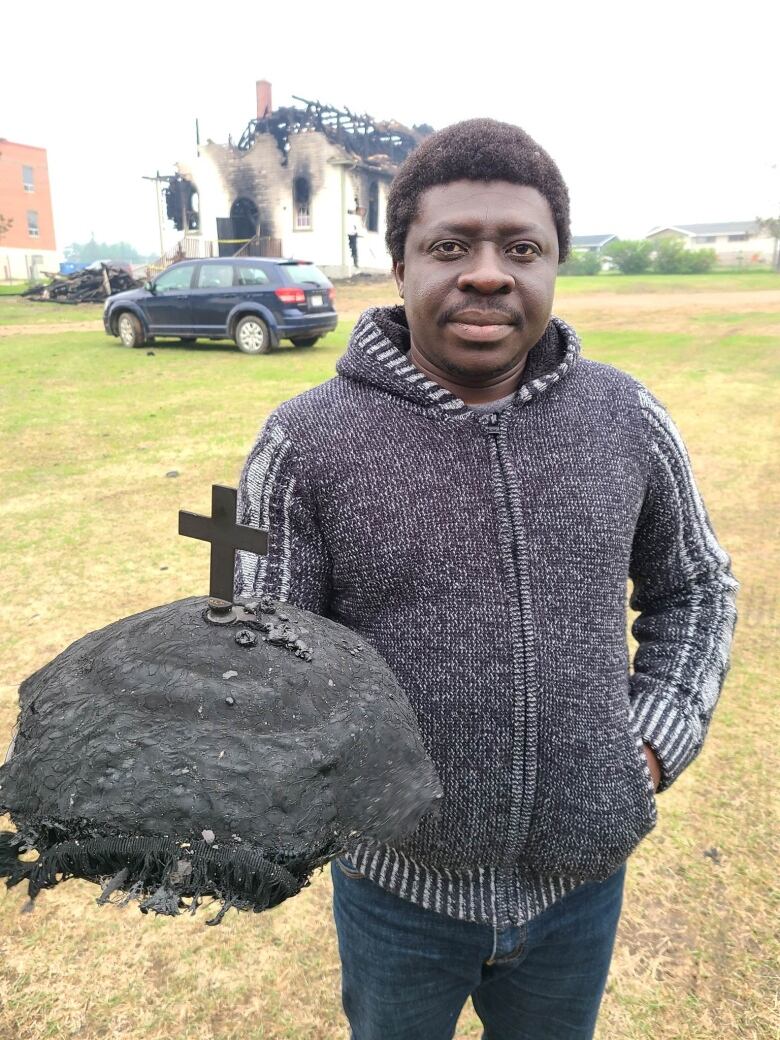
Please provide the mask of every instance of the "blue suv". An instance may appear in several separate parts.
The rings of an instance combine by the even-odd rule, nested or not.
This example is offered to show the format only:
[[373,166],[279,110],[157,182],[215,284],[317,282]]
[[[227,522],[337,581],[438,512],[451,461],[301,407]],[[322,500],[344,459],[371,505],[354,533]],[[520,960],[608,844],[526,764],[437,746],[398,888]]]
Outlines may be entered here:
[[141,347],[155,337],[175,337],[185,342],[193,342],[199,338],[234,340],[241,351],[248,354],[266,354],[284,338],[301,347],[309,347],[337,325],[338,316],[334,308],[334,291],[331,283],[315,265],[304,261],[267,258],[217,258],[178,262],[143,287],[112,295],[106,300],[103,317],[106,334],[117,336],[126,347]]

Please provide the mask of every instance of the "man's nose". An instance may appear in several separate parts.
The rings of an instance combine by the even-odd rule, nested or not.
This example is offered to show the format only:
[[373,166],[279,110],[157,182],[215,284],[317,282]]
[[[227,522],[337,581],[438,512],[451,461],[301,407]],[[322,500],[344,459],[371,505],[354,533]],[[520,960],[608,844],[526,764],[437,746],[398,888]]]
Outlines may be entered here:
[[515,286],[513,273],[506,266],[507,262],[500,251],[489,249],[482,249],[474,255],[473,263],[460,273],[458,280],[458,288],[465,292],[474,291],[487,295],[510,292]]

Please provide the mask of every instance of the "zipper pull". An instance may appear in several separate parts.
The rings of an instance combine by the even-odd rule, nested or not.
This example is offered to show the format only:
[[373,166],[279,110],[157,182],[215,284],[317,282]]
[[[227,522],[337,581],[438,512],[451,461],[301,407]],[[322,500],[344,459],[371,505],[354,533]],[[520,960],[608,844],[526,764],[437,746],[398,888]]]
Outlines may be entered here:
[[488,415],[487,420],[487,428],[492,432],[497,432],[498,428],[499,420],[499,414],[494,412]]

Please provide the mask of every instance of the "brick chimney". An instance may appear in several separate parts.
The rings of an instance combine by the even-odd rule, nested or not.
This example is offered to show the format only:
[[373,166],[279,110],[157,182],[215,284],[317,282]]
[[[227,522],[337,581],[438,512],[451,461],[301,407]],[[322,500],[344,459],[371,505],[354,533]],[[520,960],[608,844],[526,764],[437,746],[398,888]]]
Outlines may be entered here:
[[270,82],[266,80],[258,80],[256,84],[257,112],[257,118],[261,119],[270,114],[272,110],[272,86]]

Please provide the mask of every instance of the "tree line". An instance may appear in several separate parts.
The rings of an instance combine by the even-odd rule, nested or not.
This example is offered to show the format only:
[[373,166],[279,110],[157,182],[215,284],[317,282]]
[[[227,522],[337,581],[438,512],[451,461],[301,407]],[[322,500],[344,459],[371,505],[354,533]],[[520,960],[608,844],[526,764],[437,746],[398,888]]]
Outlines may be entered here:
[[88,264],[100,260],[126,261],[130,263],[145,263],[157,258],[152,254],[142,254],[127,242],[123,241],[110,243],[97,241],[93,235],[89,241],[82,243],[74,242],[64,248],[63,254],[66,261]]

